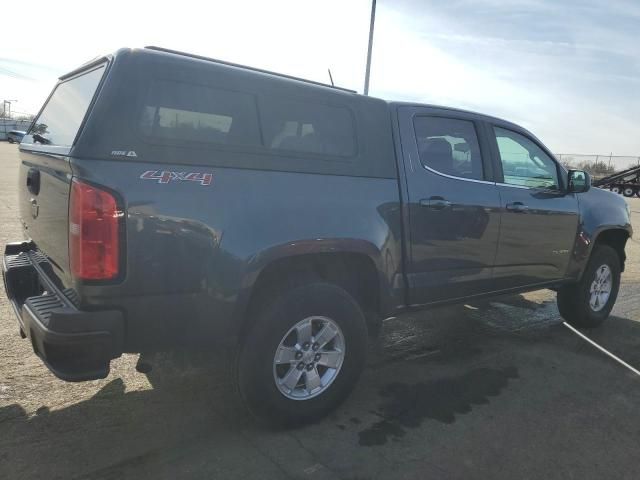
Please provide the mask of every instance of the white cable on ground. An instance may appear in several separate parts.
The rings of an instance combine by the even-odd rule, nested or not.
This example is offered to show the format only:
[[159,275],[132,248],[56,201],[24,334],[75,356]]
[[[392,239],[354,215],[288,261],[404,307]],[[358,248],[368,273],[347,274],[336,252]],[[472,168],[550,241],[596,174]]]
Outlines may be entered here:
[[634,368],[619,358],[596,343],[573,327],[566,322],[562,322],[566,327],[585,340],[613,359],[634,373],[640,376],[640,371]]

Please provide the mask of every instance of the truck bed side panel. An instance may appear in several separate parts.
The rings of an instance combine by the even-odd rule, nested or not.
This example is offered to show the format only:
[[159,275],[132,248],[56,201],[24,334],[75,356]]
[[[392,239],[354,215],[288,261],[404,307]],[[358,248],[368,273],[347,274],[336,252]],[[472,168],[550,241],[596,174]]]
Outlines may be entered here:
[[[295,255],[323,252],[349,252],[367,254],[375,264],[386,287],[387,303],[396,306],[402,304],[402,290],[391,288],[401,271],[401,243],[399,197],[396,180],[193,166],[157,164],[135,161],[103,161],[92,159],[72,159],[74,173],[87,181],[99,182],[125,197],[127,262],[125,279],[122,284],[97,286],[79,286],[84,308],[120,306],[126,311],[128,348],[133,350],[162,345],[162,339],[169,341],[192,335],[204,338],[232,338],[240,326],[233,323],[235,302],[244,291],[250,288],[261,270],[278,255]],[[211,185],[177,180],[161,183],[156,179],[141,179],[147,171],[212,174]]]

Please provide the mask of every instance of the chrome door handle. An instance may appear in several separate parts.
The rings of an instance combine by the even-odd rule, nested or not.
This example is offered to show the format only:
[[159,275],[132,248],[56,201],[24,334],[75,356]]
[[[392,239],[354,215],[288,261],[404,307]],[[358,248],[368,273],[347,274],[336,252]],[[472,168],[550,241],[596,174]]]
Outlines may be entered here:
[[420,205],[436,210],[442,210],[451,207],[451,202],[441,197],[432,197],[428,199],[424,199],[420,200]]
[[518,213],[523,213],[527,212],[529,208],[524,204],[521,202],[514,202],[506,204],[506,209],[513,212]]

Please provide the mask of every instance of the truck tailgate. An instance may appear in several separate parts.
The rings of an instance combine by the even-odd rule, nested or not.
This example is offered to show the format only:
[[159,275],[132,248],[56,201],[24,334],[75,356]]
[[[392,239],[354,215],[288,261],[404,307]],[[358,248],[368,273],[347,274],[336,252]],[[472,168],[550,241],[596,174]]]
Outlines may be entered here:
[[20,145],[20,155],[19,196],[20,214],[26,236],[34,241],[40,251],[45,254],[60,278],[69,281],[69,227],[68,218],[70,189],[72,174],[69,157],[73,144],[86,116],[107,66],[106,62],[102,61],[76,74],[63,79],[58,83]]

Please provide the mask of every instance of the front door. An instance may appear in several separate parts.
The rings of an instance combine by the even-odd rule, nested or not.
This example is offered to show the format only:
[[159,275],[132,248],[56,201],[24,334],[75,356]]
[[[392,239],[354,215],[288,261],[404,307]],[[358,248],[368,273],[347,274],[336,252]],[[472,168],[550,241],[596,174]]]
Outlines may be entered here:
[[503,211],[500,237],[494,272],[494,280],[498,289],[528,286],[552,281],[564,278],[572,252],[578,226],[578,204],[575,194],[566,193],[565,180],[566,173],[543,147],[523,132],[518,132],[502,126],[492,125],[490,129],[496,161],[496,172]]
[[498,241],[500,217],[500,197],[492,178],[489,149],[482,134],[482,126],[473,114],[423,107],[402,107],[399,111],[401,140],[407,184],[406,188],[409,220],[407,279],[409,283],[409,303],[415,305],[455,299],[492,290],[491,276]]

